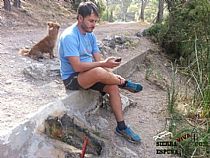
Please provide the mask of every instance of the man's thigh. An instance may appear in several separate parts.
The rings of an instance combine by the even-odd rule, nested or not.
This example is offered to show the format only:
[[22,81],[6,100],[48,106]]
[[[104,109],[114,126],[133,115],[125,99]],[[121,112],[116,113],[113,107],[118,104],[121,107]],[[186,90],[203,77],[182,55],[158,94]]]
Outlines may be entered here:
[[87,90],[90,89],[95,90],[101,92],[105,91],[104,90],[104,88],[106,85],[102,83],[98,82],[93,85],[90,87],[86,89],[81,87],[78,81],[78,76],[76,75],[77,76],[70,77],[62,82],[64,82],[64,84],[65,88],[69,90],[76,90],[83,89]]
[[87,89],[91,87],[98,82],[99,82],[100,79],[98,78],[101,78],[107,75],[108,72],[103,68],[99,67],[95,67],[97,68],[94,68],[90,70],[83,72],[79,73],[78,78],[78,82],[82,88],[83,87],[85,89]]

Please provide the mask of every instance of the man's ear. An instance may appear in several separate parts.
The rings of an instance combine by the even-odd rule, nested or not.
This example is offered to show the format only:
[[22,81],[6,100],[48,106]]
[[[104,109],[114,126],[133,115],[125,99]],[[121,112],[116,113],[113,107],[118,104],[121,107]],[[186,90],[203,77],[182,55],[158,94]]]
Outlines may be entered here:
[[83,21],[84,18],[80,15],[78,15],[78,21]]

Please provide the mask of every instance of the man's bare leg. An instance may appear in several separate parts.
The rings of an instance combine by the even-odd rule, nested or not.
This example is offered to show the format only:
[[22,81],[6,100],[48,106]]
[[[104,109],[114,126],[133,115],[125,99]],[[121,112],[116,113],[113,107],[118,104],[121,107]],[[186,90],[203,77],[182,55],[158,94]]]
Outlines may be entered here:
[[99,82],[109,85],[119,85],[124,83],[125,81],[126,80],[121,81],[118,77],[113,74],[114,73],[109,72],[103,68],[99,67],[92,69],[91,70],[79,73],[78,77],[78,81],[81,87],[84,87],[82,88],[86,89],[92,86],[96,83]]
[[110,98],[110,103],[116,119],[118,123],[119,122],[124,120],[123,116],[122,107],[122,106],[119,89],[117,85],[118,85],[122,84],[119,78],[113,74],[114,73],[109,72],[103,68],[99,67],[98,67],[82,73],[81,72],[78,76],[78,81],[81,87],[85,88],[85,89],[90,87],[96,83],[99,82],[106,84],[107,84],[104,88],[104,92],[108,93]]
[[109,94],[109,98],[111,106],[117,122],[123,121],[124,120],[123,116],[122,107],[121,99],[119,89],[117,85],[106,85],[104,88],[104,92],[108,93]]
[[125,79],[122,80],[124,81],[120,81],[123,79],[119,79],[119,77],[115,76],[116,75],[110,72],[109,72],[103,68],[99,67],[95,68],[85,72],[79,73],[78,77],[78,81],[81,87],[82,87],[85,89],[86,89],[94,85],[95,83],[100,82],[106,84],[103,91],[109,94],[111,106],[115,116],[117,122],[116,133],[124,137],[128,140],[132,142],[140,142],[141,140],[141,138],[130,129],[132,128],[128,128],[125,124],[123,116],[121,99],[120,96],[118,85],[124,84],[125,83]]

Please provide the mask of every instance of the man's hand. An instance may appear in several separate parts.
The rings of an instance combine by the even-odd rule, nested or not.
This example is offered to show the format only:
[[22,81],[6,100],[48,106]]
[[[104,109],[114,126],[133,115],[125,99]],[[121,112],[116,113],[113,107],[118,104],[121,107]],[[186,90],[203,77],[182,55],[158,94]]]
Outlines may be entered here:
[[120,62],[116,62],[115,60],[117,59],[114,57],[109,57],[103,61],[104,63],[104,67],[108,68],[112,68],[116,67],[120,65]]
[[125,79],[119,75],[115,74],[116,77],[120,79],[120,85],[123,85],[125,83]]

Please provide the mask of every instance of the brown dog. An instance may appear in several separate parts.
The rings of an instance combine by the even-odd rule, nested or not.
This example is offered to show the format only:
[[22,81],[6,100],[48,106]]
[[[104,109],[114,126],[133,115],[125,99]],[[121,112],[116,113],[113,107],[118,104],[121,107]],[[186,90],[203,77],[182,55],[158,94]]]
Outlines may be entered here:
[[20,48],[19,54],[23,54],[21,55],[32,57],[30,58],[38,60],[37,59],[45,57],[42,55],[45,53],[49,53],[50,57],[50,58],[54,58],[54,55],[53,50],[55,46],[59,30],[60,26],[58,23],[48,22],[48,35],[46,37],[36,44],[30,49],[25,48],[21,49]]

